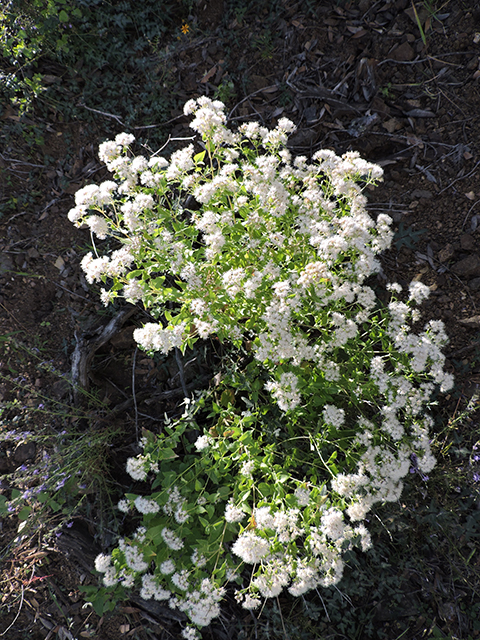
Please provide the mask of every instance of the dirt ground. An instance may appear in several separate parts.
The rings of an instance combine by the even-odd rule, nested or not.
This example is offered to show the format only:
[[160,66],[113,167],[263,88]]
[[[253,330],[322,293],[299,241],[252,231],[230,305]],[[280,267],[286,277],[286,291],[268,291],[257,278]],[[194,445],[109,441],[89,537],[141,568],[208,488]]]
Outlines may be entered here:
[[[447,348],[448,368],[456,377],[458,394],[444,398],[441,410],[446,417],[478,391],[480,380],[480,16],[477,0],[447,1],[437,11],[417,1],[417,17],[408,0],[339,3],[317,2],[315,16],[290,0],[266,33],[262,15],[239,18],[222,25],[222,2],[211,2],[198,16],[201,30],[162,52],[162,61],[169,69],[170,88],[181,102],[203,94],[213,96],[235,70],[242,72],[242,83],[234,83],[228,104],[231,125],[254,119],[270,127],[286,115],[299,127],[288,143],[293,154],[308,156],[320,148],[331,148],[338,154],[354,149],[384,168],[385,182],[368,193],[370,214],[387,213],[393,217],[397,230],[393,247],[383,256],[383,278],[406,284],[417,278],[431,287],[432,294],[424,309],[424,318],[443,319],[451,342]],[[12,107],[5,107],[0,117],[3,134],[0,156],[0,203],[15,199],[23,205],[0,218],[0,335],[13,334],[63,375],[70,375],[72,352],[80,339],[88,340],[111,319],[100,303],[96,289],[87,284],[78,266],[89,242],[88,232],[76,230],[66,217],[76,189],[107,176],[96,155],[99,143],[107,137],[104,124],[112,118],[99,114],[95,122],[43,120],[43,140],[39,141],[11,131],[19,116]],[[163,612],[149,611],[133,602],[112,616],[100,617],[84,606],[78,585],[95,582],[88,572],[97,547],[95,522],[80,521],[55,544],[33,537],[11,551],[3,562],[0,631],[12,625],[4,637],[13,640],[24,638],[176,638],[180,627]],[[125,404],[119,418],[134,429],[131,409],[132,367],[135,363],[137,392],[147,389],[162,395],[153,403],[140,399],[139,411],[152,416],[174,406],[179,383],[174,361],[158,362],[139,354],[134,364],[132,329],[145,319],[138,309],[95,354],[89,374],[89,385],[110,408]],[[8,377],[13,377],[8,353],[1,354],[0,402],[34,399],[37,392],[69,402],[68,384],[38,364],[33,352],[26,354],[16,374],[24,380],[23,392]],[[439,623],[455,637],[467,639],[465,623],[439,615]],[[19,524],[9,518],[0,520],[0,545],[8,546]],[[188,120],[176,112],[167,131],[174,137],[189,135]],[[0,473],[6,473],[27,460],[6,451],[0,461]],[[208,363],[193,365],[186,383],[194,385],[207,376]],[[231,638],[228,625],[205,632],[205,638]],[[426,638],[414,626],[403,638]],[[234,43],[225,40],[225,28],[235,33]],[[318,637],[329,637],[328,625]],[[471,638],[478,637],[478,632],[468,629]],[[126,445],[122,456],[132,455]]]

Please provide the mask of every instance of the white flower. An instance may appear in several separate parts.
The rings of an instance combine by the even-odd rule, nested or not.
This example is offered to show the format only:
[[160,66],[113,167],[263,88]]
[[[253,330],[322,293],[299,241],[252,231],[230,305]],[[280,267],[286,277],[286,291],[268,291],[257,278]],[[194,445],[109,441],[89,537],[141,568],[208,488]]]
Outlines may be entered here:
[[163,562],[162,562],[159,567],[160,572],[165,575],[169,575],[175,571],[175,563],[171,560],[167,560]]
[[127,473],[135,480],[141,481],[145,480],[147,476],[147,472],[145,469],[145,461],[141,456],[136,458],[130,458],[127,460],[126,469]]
[[131,144],[135,141],[135,136],[132,134],[128,134],[123,132],[118,134],[115,138],[115,143],[116,145],[127,146]]
[[160,509],[159,505],[153,500],[145,498],[139,495],[134,502],[136,508],[140,513],[145,514],[157,513]]
[[306,506],[309,504],[311,491],[303,487],[299,486],[300,487],[297,487],[294,493],[295,497],[296,498],[299,505],[300,506]]
[[122,499],[118,502],[117,507],[121,512],[128,513],[130,509],[130,505],[128,500],[124,499]]
[[389,291],[397,293],[401,293],[403,289],[402,290],[402,286],[398,283],[394,282],[396,283],[389,283],[386,285],[386,289]]
[[280,408],[281,409],[286,412],[294,409],[301,402],[301,396],[297,389],[298,379],[292,372],[288,372],[280,374],[280,381],[270,381],[266,383],[265,388],[270,391],[277,401]]
[[141,573],[147,570],[149,564],[144,560],[142,551],[136,546],[129,545],[125,545],[123,549],[127,566],[133,571],[137,573]]
[[140,592],[141,597],[146,600],[153,598],[159,601],[168,600],[172,594],[169,590],[164,589],[158,585],[154,576],[150,574],[146,574],[142,576],[142,588]]
[[325,534],[326,535],[333,540],[337,540],[343,536],[345,528],[343,514],[341,511],[333,507],[329,508],[321,518],[322,529]]
[[206,449],[210,446],[212,442],[212,438],[211,437],[207,435],[203,435],[198,437],[194,444],[195,444],[196,449],[201,452],[202,451]]
[[265,556],[269,553],[270,545],[267,540],[259,537],[252,531],[246,531],[241,534],[232,547],[232,552],[240,557],[245,563],[252,564],[258,563]]
[[245,596],[244,602],[242,603],[242,607],[248,610],[253,610],[257,608],[261,605],[261,601],[257,594],[248,594],[248,592]]
[[326,423],[335,427],[340,427],[344,423],[345,417],[345,411],[342,409],[340,409],[333,405],[325,405],[323,412],[323,418]]
[[240,469],[240,474],[245,476],[246,477],[251,477],[253,472],[255,469],[255,462],[253,461],[245,461]]
[[162,325],[151,323],[146,323],[143,328],[136,329],[133,334],[134,339],[141,347],[147,351],[159,351],[166,354],[175,347],[181,347],[185,325],[184,322],[171,328],[163,329]]
[[245,513],[234,505],[232,500],[227,503],[225,510],[225,521],[232,523],[239,522],[244,519]]
[[189,586],[188,575],[188,571],[182,569],[182,571],[174,573],[171,579],[173,584],[178,588],[183,591],[187,591]]
[[118,575],[114,567],[112,566],[113,567],[108,567],[104,575],[103,582],[104,586],[109,587],[115,586],[118,582]]
[[258,528],[263,529],[274,529],[274,518],[270,512],[270,507],[266,506],[265,507],[257,508],[254,513],[256,523]]
[[186,627],[186,628],[182,630],[182,637],[186,640],[195,640],[199,637],[195,628],[193,627]]
[[99,153],[98,153],[100,160],[108,165],[111,162],[121,153],[121,147],[114,141],[105,141],[99,145]]
[[176,551],[182,549],[184,545],[183,541],[172,531],[167,528],[161,530],[161,535],[167,546],[171,549]]
[[95,561],[95,570],[101,573],[105,573],[106,572],[109,567],[110,569],[112,559],[110,555],[99,554],[96,558]]
[[419,304],[424,300],[428,298],[430,294],[430,288],[426,285],[418,281],[412,281],[409,286],[409,300],[412,300]]
[[123,295],[127,301],[133,304],[142,299],[145,294],[143,286],[141,282],[135,279],[130,279],[124,287],[123,291]]

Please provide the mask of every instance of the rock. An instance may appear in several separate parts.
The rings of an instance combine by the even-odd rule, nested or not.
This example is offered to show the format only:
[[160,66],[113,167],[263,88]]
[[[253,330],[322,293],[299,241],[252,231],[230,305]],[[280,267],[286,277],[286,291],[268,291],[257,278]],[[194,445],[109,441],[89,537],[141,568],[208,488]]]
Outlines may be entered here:
[[473,254],[456,263],[452,268],[452,271],[458,275],[467,277],[472,276],[480,276],[480,258],[477,254]]
[[389,56],[393,59],[401,62],[410,61],[414,59],[415,53],[413,49],[408,42],[404,42],[398,46],[391,52]]
[[416,199],[420,198],[429,199],[433,197],[433,193],[432,192],[428,190],[417,189],[413,191],[412,190],[411,196],[415,199]]
[[466,233],[461,235],[460,240],[461,248],[464,250],[468,251],[472,251],[474,250],[476,246],[476,242],[472,235]]
[[26,442],[28,443],[19,444],[15,449],[13,455],[13,459],[15,463],[20,465],[28,460],[34,460],[36,453],[36,444],[33,442]]
[[3,456],[0,456],[0,475],[6,474],[12,472],[12,468],[9,459],[5,456],[1,455]]
[[68,395],[70,390],[71,386],[68,381],[60,379],[55,382],[52,386],[52,393],[56,399],[61,399]]
[[452,258],[453,258],[455,252],[454,248],[452,244],[447,244],[445,247],[438,252],[438,260],[443,263],[448,261]]
[[14,266],[13,263],[11,259],[8,255],[4,253],[0,253],[0,274],[3,274],[8,272],[12,270]]
[[133,333],[135,329],[135,326],[128,326],[123,328],[116,334],[111,338],[110,342],[114,348],[119,349],[130,349],[135,346],[135,342],[133,338]]
[[469,318],[464,319],[460,319],[458,322],[462,325],[468,328],[475,329],[479,329],[480,327],[480,315],[476,315]]
[[469,288],[474,291],[480,290],[480,277],[479,277],[472,280],[468,283]]

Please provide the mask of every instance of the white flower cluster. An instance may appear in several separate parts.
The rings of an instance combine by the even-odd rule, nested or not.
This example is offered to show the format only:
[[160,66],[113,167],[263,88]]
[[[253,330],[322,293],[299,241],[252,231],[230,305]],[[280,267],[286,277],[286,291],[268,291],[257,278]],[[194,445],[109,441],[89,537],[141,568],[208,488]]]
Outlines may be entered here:
[[141,481],[145,480],[147,476],[147,472],[145,466],[145,461],[143,457],[140,456],[135,458],[130,458],[127,460],[126,469],[127,473],[135,480]]
[[163,506],[163,510],[166,515],[173,516],[177,523],[178,524],[182,524],[188,520],[189,516],[185,508],[186,500],[182,495],[178,487],[174,486],[168,490],[168,502]]
[[[115,280],[111,291],[101,290],[105,305],[119,295],[157,310],[168,308],[167,324],[149,323],[134,332],[135,341],[146,351],[165,353],[216,333],[219,338],[251,349],[255,365],[271,378],[259,377],[256,397],[266,398],[266,390],[282,412],[284,423],[273,432],[279,450],[285,445],[279,434],[289,433],[289,448],[299,440],[310,444],[312,470],[324,472],[323,479],[284,473],[260,458],[247,433],[256,418],[245,412],[235,425],[247,425],[241,439],[225,435],[200,435],[194,443],[194,458],[209,464],[193,510],[180,490],[182,484],[164,487],[161,500],[150,496],[120,501],[118,508],[125,513],[133,506],[150,521],[155,514],[156,534],[140,527],[130,541],[119,541],[120,556],[97,556],[96,565],[106,586],[133,586],[136,575],[141,575],[141,597],[162,600],[186,613],[193,624],[203,626],[219,615],[223,589],[212,579],[199,579],[199,570],[228,557],[222,574],[237,580],[242,563],[253,565],[251,583],[236,596],[246,609],[257,608],[262,598],[278,596],[284,588],[297,597],[316,587],[336,584],[343,574],[343,552],[355,544],[366,550],[372,543],[363,522],[375,503],[398,500],[414,456],[415,468],[426,474],[435,464],[428,433],[433,423],[426,410],[436,389],[449,390],[454,380],[445,370],[443,323],[431,320],[418,335],[410,327],[431,290],[420,282],[412,282],[405,293],[397,282],[386,287],[393,294],[387,311],[380,310],[374,291],[364,282],[380,269],[378,254],[390,246],[393,235],[390,216],[370,217],[360,183],[381,180],[382,169],[349,152],[340,157],[328,149],[317,152],[311,161],[304,157],[293,158],[284,146],[295,125],[283,117],[272,131],[256,123],[243,123],[235,134],[227,129],[224,104],[204,97],[187,102],[184,113],[193,115],[192,128],[203,136],[205,152],[195,156],[193,144],[174,152],[170,158],[130,156],[133,135],[121,134],[100,146],[100,156],[116,179],[80,189],[68,217],[76,225],[86,224],[99,239],[115,236],[125,245],[107,256],[88,254],[81,261],[88,283]],[[188,534],[208,528],[238,533],[228,553],[222,541],[217,555],[209,553],[200,537],[192,547]],[[143,481],[154,466],[147,455],[127,460],[127,471],[134,480]],[[216,482],[232,460],[236,463],[235,490],[228,496],[223,485],[210,494],[207,485]],[[154,537],[163,554],[153,574],[142,552],[142,544]],[[338,436],[346,456],[330,451]],[[345,472],[345,457],[359,461],[355,469]],[[279,486],[289,487],[288,498],[278,497]],[[257,503],[247,496],[258,483]],[[193,627],[186,627],[183,637],[195,638]],[[225,455],[229,463],[214,464]],[[326,442],[329,456],[322,458]],[[259,503],[258,495],[269,496]]]
[[277,401],[280,408],[285,412],[293,409],[300,403],[301,397],[298,391],[298,378],[291,372],[287,372],[280,375],[280,382],[270,381],[266,383],[265,388],[270,391]]
[[135,499],[134,504],[138,511],[143,514],[157,513],[160,508],[156,501],[142,497],[143,496],[139,496]]
[[135,340],[141,347],[147,351],[159,351],[163,353],[168,353],[172,348],[181,346],[183,340],[183,336],[185,328],[185,324],[183,323],[171,328],[164,329],[161,325],[153,323],[147,323],[144,327],[135,329],[133,336]]

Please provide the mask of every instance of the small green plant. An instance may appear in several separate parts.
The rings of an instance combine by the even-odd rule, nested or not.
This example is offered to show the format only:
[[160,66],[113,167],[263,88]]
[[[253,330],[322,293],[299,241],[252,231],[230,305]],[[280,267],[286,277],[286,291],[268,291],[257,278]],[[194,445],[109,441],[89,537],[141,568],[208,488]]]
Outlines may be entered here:
[[390,82],[388,82],[385,86],[380,88],[380,91],[383,96],[383,97],[387,99],[392,97],[391,86],[392,88],[392,83]]
[[[210,336],[224,343],[231,353],[241,354],[236,370],[226,373],[215,393],[185,401],[185,414],[157,435],[144,432],[142,454],[127,461],[127,471],[134,480],[150,482],[149,494],[130,493],[118,504],[121,511],[139,513],[143,521],[134,533],[121,539],[116,550],[97,558],[96,569],[103,574],[103,588],[140,588],[141,597],[167,601],[187,614],[194,625],[204,626],[217,616],[228,581],[237,585],[236,599],[248,610],[260,606],[263,598],[277,597],[285,586],[293,597],[340,582],[345,564],[343,556],[356,546],[366,550],[372,544],[364,520],[376,503],[396,501],[402,493],[402,480],[412,469],[424,475],[436,464],[430,448],[428,407],[435,393],[451,388],[454,379],[443,370],[445,334],[441,321],[430,321],[419,335],[411,332],[408,322],[419,320],[416,305],[429,295],[429,287],[413,281],[401,302],[402,286],[389,284],[392,299],[386,308],[382,307],[365,280],[379,268],[375,256],[392,243],[391,218],[381,213],[375,222],[367,215],[362,188],[381,178],[381,169],[350,152],[340,158],[327,149],[316,153],[311,164],[303,157],[293,159],[284,144],[295,125],[283,118],[272,131],[251,122],[233,132],[227,129],[223,103],[203,97],[185,104],[185,114],[194,114],[193,128],[202,135],[203,150],[196,154],[192,145],[174,152],[170,158],[130,156],[133,136],[123,133],[101,145],[99,154],[116,179],[80,189],[68,218],[77,225],[86,224],[99,240],[116,239],[119,248],[106,255],[88,253],[81,262],[89,282],[113,283],[100,294],[105,305],[118,298],[143,303],[156,320],[133,332],[139,347],[150,353],[185,349]],[[186,638],[196,637],[194,627],[183,630]]]
[[259,51],[263,60],[272,60],[275,48],[275,45],[273,41],[273,35],[271,31],[266,31],[259,35],[258,35],[253,38],[252,43],[253,48]]
[[226,79],[222,79],[221,83],[217,88],[215,92],[215,99],[219,100],[225,104],[229,104],[236,94],[234,82],[228,77]]
[[[21,363],[22,353],[38,361],[37,367],[47,376],[59,376],[51,362],[43,361],[38,349],[29,350],[12,335],[2,339],[4,369],[9,370],[10,376],[4,380],[15,386],[18,399],[0,405],[0,448],[12,470],[6,475],[9,491],[3,490],[0,496],[0,515],[16,514],[20,522],[19,535],[24,536],[38,528],[48,529],[48,536],[52,535],[73,518],[91,507],[87,505],[93,496],[107,502],[110,494],[108,461],[112,439],[118,436],[119,429],[92,425],[86,430],[81,428],[82,419],[89,419],[84,413],[71,410],[68,404],[47,397],[34,388],[12,365],[16,362]],[[17,454],[25,461],[16,463]]]
[[401,249],[404,245],[405,246],[410,249],[414,249],[416,244],[417,244],[422,236],[426,233],[426,229],[415,230],[413,226],[407,227],[406,229],[402,221],[400,223],[394,237],[393,242],[397,249]]
[[[152,54],[156,44],[164,46],[181,26],[190,6],[190,1],[177,2],[173,0],[159,3],[154,0],[137,3],[132,0],[111,3],[92,0],[7,0],[0,11],[0,50],[7,67],[3,75],[4,93],[20,114],[32,109],[34,103],[41,109],[52,105],[66,118],[77,117],[80,112],[84,121],[93,113],[88,108],[111,113],[127,123],[141,121],[142,125],[163,121],[168,110],[164,88],[158,80],[158,61]],[[47,59],[53,60],[64,66],[61,85],[44,76],[43,61]],[[100,78],[103,92],[102,102],[98,100]],[[108,127],[111,121],[107,118],[104,124]],[[72,94],[80,97],[71,101]]]

